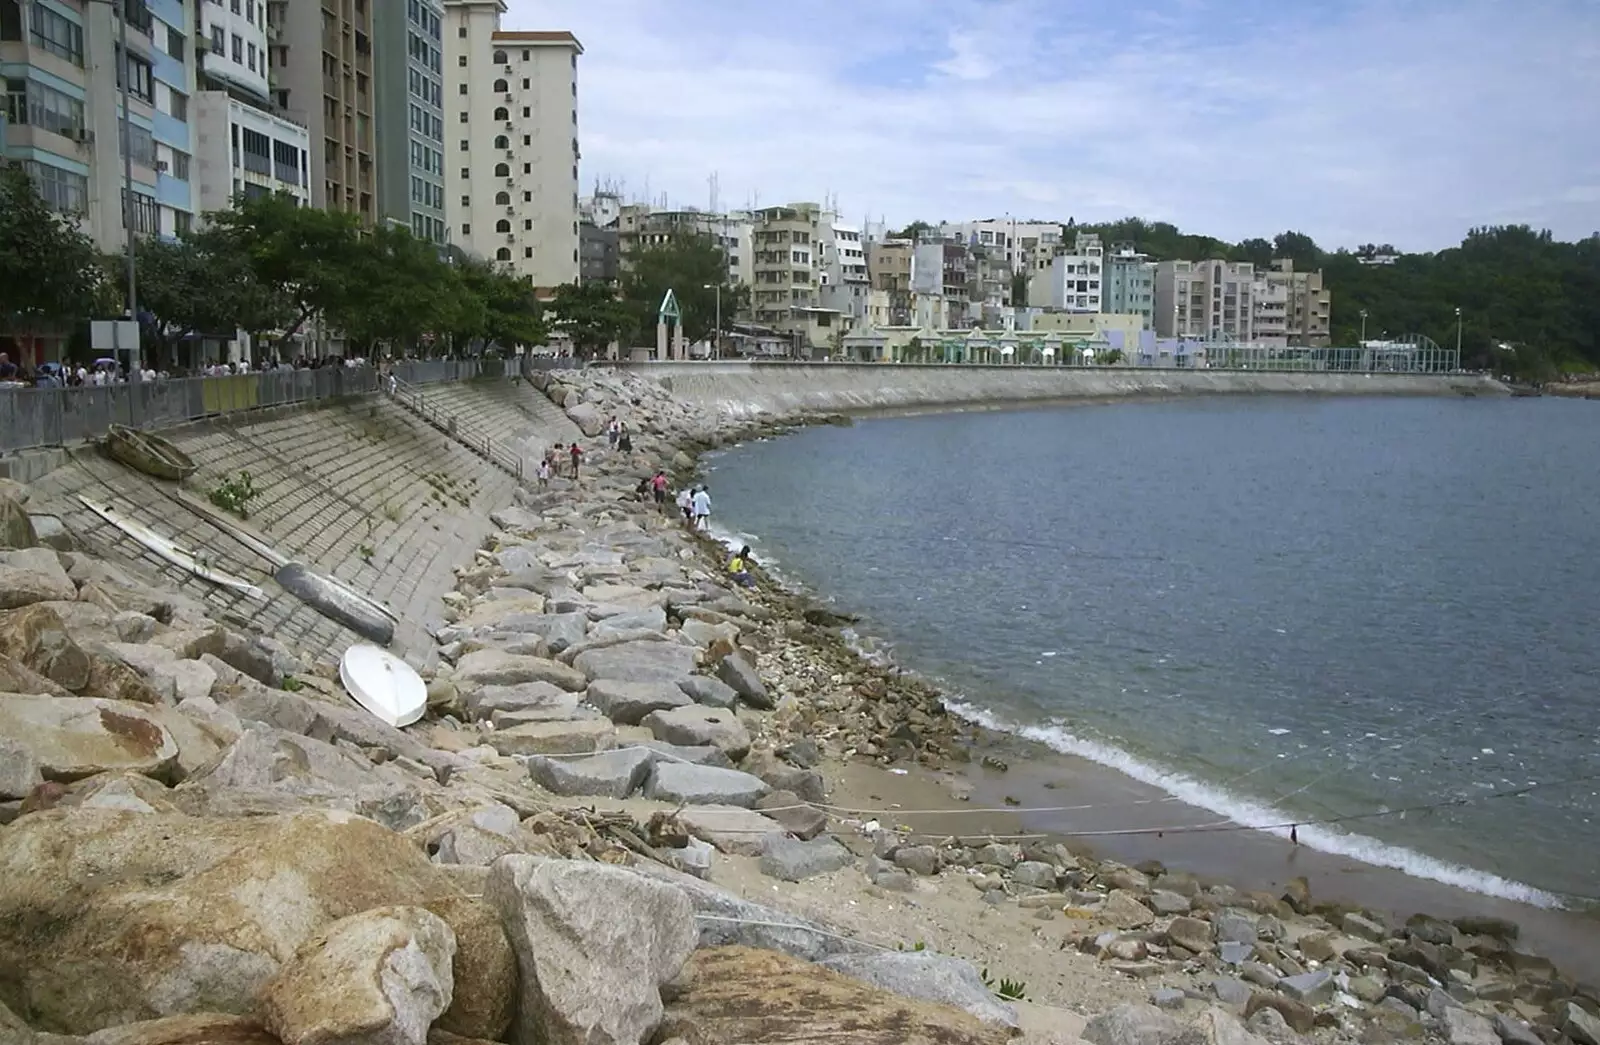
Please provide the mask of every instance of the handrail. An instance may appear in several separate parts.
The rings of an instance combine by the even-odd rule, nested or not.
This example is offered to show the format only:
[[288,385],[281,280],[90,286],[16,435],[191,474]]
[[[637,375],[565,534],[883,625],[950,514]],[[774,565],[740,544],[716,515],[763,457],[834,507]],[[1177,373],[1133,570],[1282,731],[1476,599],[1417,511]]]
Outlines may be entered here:
[[425,421],[503,470],[520,480],[525,477],[524,464],[521,457],[502,446],[486,433],[463,421],[455,414],[445,412],[427,398],[419,388],[390,375],[385,386],[393,398]]

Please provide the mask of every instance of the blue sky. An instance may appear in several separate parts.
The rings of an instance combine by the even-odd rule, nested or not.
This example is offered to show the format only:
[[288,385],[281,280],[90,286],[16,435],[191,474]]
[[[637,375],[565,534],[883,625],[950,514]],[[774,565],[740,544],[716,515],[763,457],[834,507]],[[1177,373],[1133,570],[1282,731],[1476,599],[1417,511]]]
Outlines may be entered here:
[[1570,240],[1600,229],[1600,3],[1590,0],[1122,0],[508,0],[507,29],[571,29],[584,44],[579,85],[583,191],[600,179],[620,180],[627,196],[705,207],[715,172],[724,208],[836,197],[846,220],[933,221],[997,216],[1088,221],[1136,215],[1233,240],[1295,228],[1330,246],[1388,241],[1410,251],[1452,246],[1471,226],[1519,222],[1545,227]]

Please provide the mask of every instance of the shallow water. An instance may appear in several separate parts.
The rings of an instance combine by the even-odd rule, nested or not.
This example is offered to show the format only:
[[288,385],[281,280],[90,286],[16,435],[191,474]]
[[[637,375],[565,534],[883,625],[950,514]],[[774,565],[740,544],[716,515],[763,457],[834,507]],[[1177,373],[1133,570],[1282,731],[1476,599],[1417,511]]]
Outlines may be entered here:
[[750,535],[757,556],[866,617],[865,630],[890,640],[903,662],[953,683],[976,718],[1130,773],[1217,815],[1156,826],[1178,828],[1226,820],[1296,829],[1300,842],[1478,891],[1535,902],[1600,896],[1600,570],[1600,409],[1577,400],[1235,398],[878,419],[742,446],[707,461],[720,525]]

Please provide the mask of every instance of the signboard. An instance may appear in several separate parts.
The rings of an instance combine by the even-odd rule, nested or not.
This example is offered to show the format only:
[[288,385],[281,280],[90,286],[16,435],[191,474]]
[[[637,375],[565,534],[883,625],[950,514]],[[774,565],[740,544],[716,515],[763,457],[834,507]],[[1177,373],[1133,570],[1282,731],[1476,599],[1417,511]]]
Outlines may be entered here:
[[[136,368],[140,361],[140,337],[139,324],[131,319],[110,321],[91,321],[90,328],[92,349],[99,355],[113,354],[129,371]],[[120,353],[127,353],[126,358]]]

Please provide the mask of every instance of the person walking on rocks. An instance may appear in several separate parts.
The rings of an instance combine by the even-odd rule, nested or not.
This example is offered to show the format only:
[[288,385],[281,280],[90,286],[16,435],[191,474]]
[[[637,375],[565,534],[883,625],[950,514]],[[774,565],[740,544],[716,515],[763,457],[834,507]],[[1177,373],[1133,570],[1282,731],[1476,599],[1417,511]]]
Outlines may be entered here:
[[745,587],[755,587],[755,581],[749,570],[752,561],[750,549],[746,544],[729,560],[727,568],[728,572],[734,581]]
[[614,414],[608,421],[606,428],[609,446],[615,448],[618,442],[621,430],[619,421]]
[[538,488],[542,489],[547,489],[551,473],[551,468],[549,456],[547,456],[539,462],[537,473]]
[[658,510],[663,510],[667,499],[668,480],[663,470],[658,470],[650,481],[653,497]]
[[693,514],[693,528],[703,532],[708,529],[711,510],[711,501],[707,490],[703,485],[697,487],[691,499]]
[[685,525],[693,526],[692,491],[688,488],[682,488],[676,496],[676,504],[683,517]]
[[569,452],[571,460],[571,475],[575,481],[579,476],[580,465],[583,452],[579,445],[574,441],[570,446]]
[[617,442],[618,448],[624,453],[631,453],[633,448],[631,436],[626,423],[619,423],[619,428]]

